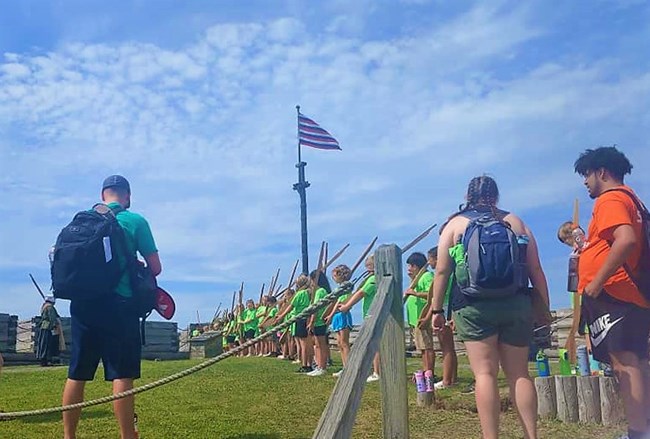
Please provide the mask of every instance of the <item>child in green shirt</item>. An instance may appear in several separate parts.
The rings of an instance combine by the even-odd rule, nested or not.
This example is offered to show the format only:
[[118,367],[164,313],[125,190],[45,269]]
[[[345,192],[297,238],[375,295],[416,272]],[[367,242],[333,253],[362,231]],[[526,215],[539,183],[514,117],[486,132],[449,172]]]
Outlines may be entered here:
[[[344,312],[337,309],[337,305],[345,302],[351,297],[351,293],[340,295],[335,306],[332,306],[330,312],[325,316],[324,321],[331,324],[331,329],[336,332],[337,338],[337,343],[341,356],[343,367],[347,364],[350,348],[349,337],[350,331],[353,327],[352,317],[350,311]],[[333,269],[332,274],[334,281],[339,285],[349,280],[351,276],[351,269],[346,265],[339,265]],[[339,377],[343,369],[333,374],[334,377]]]
[[[308,326],[312,334],[315,338],[315,352],[316,368],[311,372],[307,374],[310,376],[321,376],[326,374],[327,363],[329,358],[329,352],[327,324],[325,322],[323,316],[334,307],[334,303],[327,307],[323,307],[310,317]],[[316,303],[325,297],[331,292],[331,288],[326,276],[322,271],[317,270],[310,273],[310,278],[314,289],[315,289],[313,301],[312,303]]]
[[[292,334],[298,341],[300,353],[301,368],[297,370],[300,373],[308,373],[313,371],[311,364],[313,344],[307,328],[307,318],[297,320],[292,329]],[[311,300],[309,290],[312,286],[310,278],[305,275],[300,275],[296,281],[296,292],[290,303],[282,313],[276,319],[281,320],[290,313],[292,317],[299,314],[310,305]]]

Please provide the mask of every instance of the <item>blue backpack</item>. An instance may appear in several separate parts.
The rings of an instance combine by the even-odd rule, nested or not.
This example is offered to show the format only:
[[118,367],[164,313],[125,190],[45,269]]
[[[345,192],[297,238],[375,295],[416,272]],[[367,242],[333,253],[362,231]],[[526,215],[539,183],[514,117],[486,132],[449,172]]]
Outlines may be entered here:
[[465,254],[464,262],[456,267],[457,275],[459,270],[465,273],[457,278],[457,283],[462,293],[469,297],[486,299],[493,298],[499,298],[513,295],[525,289],[528,284],[528,274],[525,261],[527,241],[527,237],[518,237],[508,224],[491,212],[466,211],[460,214],[470,220],[462,238],[462,242]]

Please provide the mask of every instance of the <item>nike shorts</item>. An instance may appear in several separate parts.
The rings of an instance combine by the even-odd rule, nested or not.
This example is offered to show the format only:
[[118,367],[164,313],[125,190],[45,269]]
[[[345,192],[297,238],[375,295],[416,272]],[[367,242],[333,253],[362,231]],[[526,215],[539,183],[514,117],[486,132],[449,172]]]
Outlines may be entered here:
[[634,304],[620,301],[604,292],[596,299],[583,295],[581,317],[581,329],[586,324],[589,330],[589,335],[592,347],[593,359],[610,364],[609,352],[635,352],[640,359],[648,359],[648,342],[650,334],[650,310],[638,306]]

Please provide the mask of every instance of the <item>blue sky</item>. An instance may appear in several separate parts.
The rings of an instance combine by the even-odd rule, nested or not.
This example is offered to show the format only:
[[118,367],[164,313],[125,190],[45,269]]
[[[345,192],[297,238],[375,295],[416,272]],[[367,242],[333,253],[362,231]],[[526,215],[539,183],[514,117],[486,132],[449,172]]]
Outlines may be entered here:
[[[183,326],[199,312],[210,317],[219,302],[229,303],[232,292],[244,279],[252,297],[280,266],[282,283],[300,252],[298,196],[291,188],[296,179],[295,104],[339,138],[343,152],[304,151],[308,177],[309,229],[313,262],[321,239],[330,242],[330,253],[349,242],[352,246],[342,261],[351,263],[375,234],[384,243],[404,244],[432,222],[441,222],[462,202],[467,183],[474,175],[493,174],[501,188],[501,207],[519,213],[535,232],[550,285],[553,307],[569,306],[565,291],[567,250],[554,237],[559,224],[571,217],[573,199],[580,198],[582,224],[588,223],[592,204],[571,164],[588,147],[617,144],[636,166],[629,182],[645,200],[650,200],[649,144],[650,60],[646,55],[650,42],[650,7],[643,1],[510,2],[426,1],[165,1],[104,2],[92,1],[27,1],[6,3],[0,13],[0,188],[2,192],[0,240],[0,311],[27,317],[36,313],[41,304],[26,275],[32,271],[44,286],[48,283],[47,249],[75,212],[98,200],[102,178],[115,172],[127,176],[133,185],[133,209],[149,218],[165,269],[159,282],[177,298],[177,321]],[[422,251],[436,244],[434,235],[419,246]]]

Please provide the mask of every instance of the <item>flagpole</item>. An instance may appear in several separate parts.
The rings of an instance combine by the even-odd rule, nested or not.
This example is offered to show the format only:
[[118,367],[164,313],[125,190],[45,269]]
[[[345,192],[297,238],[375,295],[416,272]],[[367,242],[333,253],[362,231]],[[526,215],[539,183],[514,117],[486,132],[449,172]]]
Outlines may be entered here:
[[298,183],[293,185],[293,189],[299,193],[300,199],[301,227],[301,239],[302,261],[302,270],[303,274],[309,274],[308,253],[307,217],[307,212],[306,189],[311,185],[305,179],[305,167],[307,163],[303,162],[301,158],[301,147],[299,131],[299,126],[300,106],[296,105],[297,115],[297,120],[298,162],[295,167],[298,168]]

